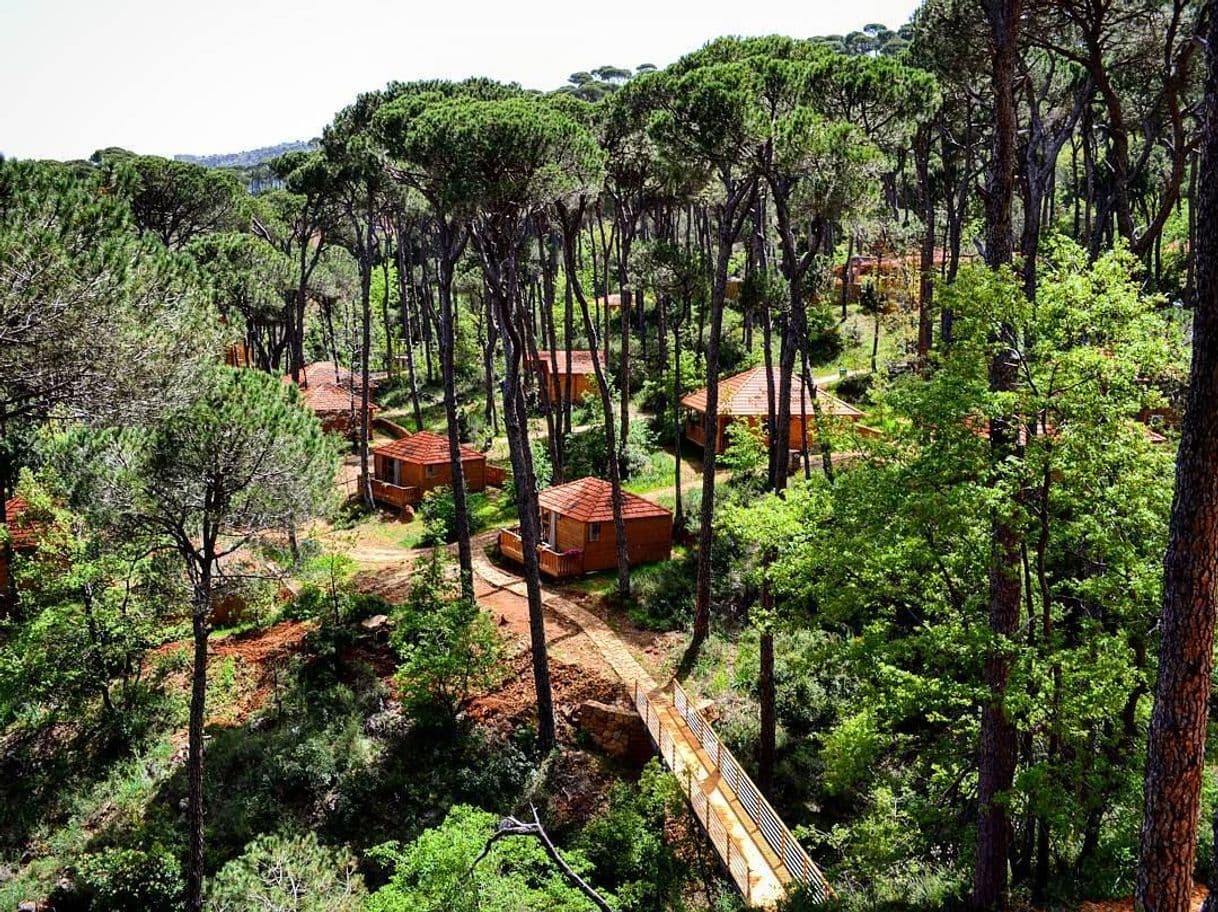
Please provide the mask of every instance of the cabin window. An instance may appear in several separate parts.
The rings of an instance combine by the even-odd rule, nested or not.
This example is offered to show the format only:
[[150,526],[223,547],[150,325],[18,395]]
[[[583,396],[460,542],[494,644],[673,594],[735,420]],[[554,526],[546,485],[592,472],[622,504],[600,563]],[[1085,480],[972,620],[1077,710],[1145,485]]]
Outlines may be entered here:
[[425,474],[427,478],[435,477],[436,473],[436,465],[432,464],[427,464],[425,467]]
[[601,528],[601,523],[591,523],[589,526],[589,541],[595,542],[600,540]]

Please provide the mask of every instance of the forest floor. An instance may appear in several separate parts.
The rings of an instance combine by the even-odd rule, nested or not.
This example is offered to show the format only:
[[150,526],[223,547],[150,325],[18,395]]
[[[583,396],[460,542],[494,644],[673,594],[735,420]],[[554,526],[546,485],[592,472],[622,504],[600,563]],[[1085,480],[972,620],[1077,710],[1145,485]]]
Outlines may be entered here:
[[[1078,912],[1134,912],[1134,900],[1132,896],[1120,899],[1085,901],[1080,904]],[[1193,889],[1190,902],[1190,912],[1199,912],[1208,893],[1207,888],[1200,884],[1196,884]]]

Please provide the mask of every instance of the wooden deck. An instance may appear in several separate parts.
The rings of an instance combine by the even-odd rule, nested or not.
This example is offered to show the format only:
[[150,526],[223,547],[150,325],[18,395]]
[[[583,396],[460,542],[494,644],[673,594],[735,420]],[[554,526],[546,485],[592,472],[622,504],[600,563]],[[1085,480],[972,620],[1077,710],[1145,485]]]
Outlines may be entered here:
[[373,478],[371,484],[373,498],[378,502],[388,506],[401,509],[407,506],[413,506],[421,503],[421,495],[419,489],[413,486],[400,486]]
[[[564,579],[582,575],[584,571],[582,553],[560,553],[544,545],[538,545],[537,549],[538,553],[540,572],[553,579]],[[524,558],[523,544],[518,529],[501,529],[498,536],[498,542],[501,554],[518,563],[523,564]]]
[[[804,884],[814,894],[825,899],[834,895],[828,882],[675,680],[662,688],[638,662],[615,632],[601,619],[549,589],[542,593],[546,607],[581,629],[628,689],[663,762],[675,775],[692,808],[737,888],[751,907],[772,908],[798,884]],[[475,554],[475,571],[492,585],[523,595],[526,587],[522,579],[493,567],[479,550]]]

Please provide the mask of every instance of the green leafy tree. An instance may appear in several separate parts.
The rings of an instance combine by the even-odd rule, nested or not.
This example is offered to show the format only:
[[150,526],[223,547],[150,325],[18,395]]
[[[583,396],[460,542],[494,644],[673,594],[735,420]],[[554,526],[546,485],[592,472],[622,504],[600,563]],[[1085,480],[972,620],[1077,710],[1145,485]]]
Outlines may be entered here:
[[397,675],[407,701],[419,709],[437,709],[453,719],[473,694],[493,681],[502,649],[499,637],[490,619],[472,599],[465,598],[451,579],[441,551],[437,549],[416,564],[405,602],[393,615],[395,624],[392,641],[400,661]]
[[187,766],[188,806],[187,906],[193,910],[201,909],[203,881],[203,729],[205,714],[207,650],[213,600],[226,571],[222,561],[250,543],[257,534],[272,529],[285,531],[317,513],[331,498],[337,462],[333,441],[325,435],[315,417],[301,406],[296,389],[260,372],[217,368],[199,379],[194,401],[167,416],[158,425],[76,434],[61,447],[58,457],[65,478],[71,478],[73,501],[98,522],[176,553],[190,586],[193,656]]
[[231,172],[154,156],[134,156],[115,160],[102,157],[102,165],[132,170],[136,178],[130,196],[131,212],[140,231],[156,237],[169,249],[179,250],[201,234],[234,229],[240,226],[244,216],[244,188]]
[[[409,845],[387,844],[374,851],[378,859],[392,870],[388,884],[369,897],[367,912],[509,912],[521,909],[548,909],[557,912],[592,912],[596,907],[563,877],[558,868],[534,839],[499,839],[487,847],[499,821],[492,814],[459,804],[450,810],[442,824],[427,831]],[[564,858],[577,871],[587,872],[588,864],[578,852],[567,852]]]

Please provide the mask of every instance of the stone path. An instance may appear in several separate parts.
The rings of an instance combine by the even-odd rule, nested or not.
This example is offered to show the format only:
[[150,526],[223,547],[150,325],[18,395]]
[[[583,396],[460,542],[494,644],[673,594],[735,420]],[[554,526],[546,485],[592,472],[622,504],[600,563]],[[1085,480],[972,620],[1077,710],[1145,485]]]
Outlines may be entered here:
[[[668,683],[660,685],[636,660],[622,640],[603,620],[543,585],[542,600],[547,609],[578,628],[588,637],[634,698],[634,703],[666,765],[674,773],[734,882],[751,905],[771,909],[786,893],[793,876],[761,832],[740,799],[721,774],[717,761],[708,754],[704,738],[700,738],[673,702]],[[528,597],[524,580],[491,564],[484,551],[491,538],[482,535],[475,543],[473,559],[475,574],[496,591],[507,591],[522,598]],[[715,751],[724,750],[714,738]]]

